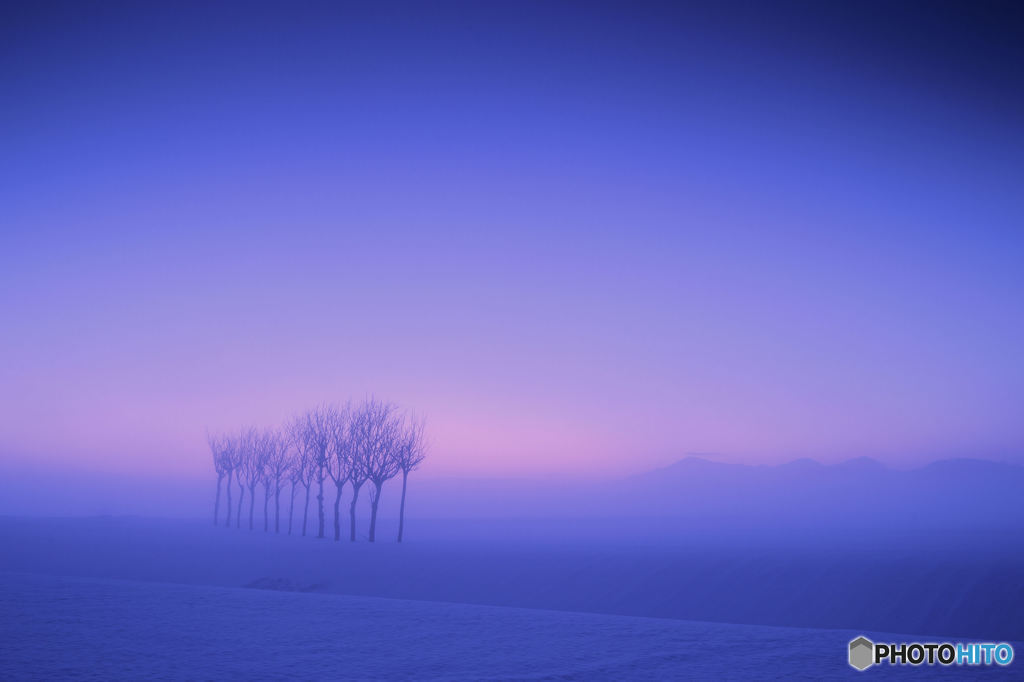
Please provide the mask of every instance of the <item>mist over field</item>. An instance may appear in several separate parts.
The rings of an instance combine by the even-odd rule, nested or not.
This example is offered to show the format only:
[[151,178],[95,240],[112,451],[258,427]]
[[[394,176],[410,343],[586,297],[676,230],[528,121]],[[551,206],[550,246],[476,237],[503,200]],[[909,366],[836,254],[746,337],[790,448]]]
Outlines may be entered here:
[[[380,547],[366,546],[366,527],[360,524],[356,543],[302,535],[299,528],[264,531],[262,512],[255,515],[255,529],[210,524],[211,482],[160,483],[143,479],[78,478],[79,492],[47,512],[9,514],[23,499],[40,499],[66,488],[59,478],[43,488],[4,491],[5,513],[0,531],[8,548],[0,570],[334,594],[341,594],[795,627],[843,628],[1024,641],[1019,615],[1024,609],[1024,593],[1014,577],[1024,570],[1024,552],[1012,541],[1022,530],[1024,467],[976,460],[949,460],[910,470],[894,470],[868,458],[827,466],[806,459],[779,466],[728,465],[690,456],[666,468],[618,479],[421,479],[411,488],[405,546],[394,544],[398,513],[395,485],[385,487],[378,528]],[[161,495],[147,498],[146,490],[156,487]],[[358,508],[362,519],[369,511],[368,503]],[[205,504],[206,519],[194,513]]]
[[[913,469],[894,469],[868,457],[827,465],[806,458],[779,465],[743,465],[722,463],[691,455],[666,467],[635,475],[581,478],[568,476],[474,477],[417,476],[409,502],[418,518],[489,522],[494,519],[544,521],[654,519],[698,533],[748,527],[779,531],[839,528],[863,529],[886,535],[919,531],[1015,528],[1024,520],[1024,467],[1016,464],[972,459],[942,460]],[[0,513],[10,515],[62,516],[105,515],[198,519],[211,510],[213,483],[208,478],[154,477],[82,472],[48,472],[26,468],[11,468],[0,478]],[[397,517],[399,480],[386,482],[380,513],[384,519]],[[646,533],[642,523],[629,535]]]

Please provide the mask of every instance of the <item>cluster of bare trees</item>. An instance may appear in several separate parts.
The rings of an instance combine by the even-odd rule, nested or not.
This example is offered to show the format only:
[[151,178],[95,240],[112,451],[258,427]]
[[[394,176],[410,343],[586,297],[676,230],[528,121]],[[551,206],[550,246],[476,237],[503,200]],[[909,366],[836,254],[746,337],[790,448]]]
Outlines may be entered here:
[[232,487],[237,486],[236,527],[241,528],[244,499],[248,491],[248,527],[253,530],[257,489],[262,485],[264,532],[270,529],[270,502],[272,497],[274,532],[281,533],[280,497],[283,489],[289,488],[287,533],[292,534],[296,496],[304,497],[301,534],[306,536],[311,492],[315,492],[318,538],[325,538],[325,484],[334,486],[333,515],[334,540],[341,539],[341,500],[346,486],[351,492],[348,512],[350,541],[356,541],[356,507],[360,492],[367,485],[370,503],[369,542],[375,542],[378,509],[385,482],[401,474],[402,484],[398,540],[403,540],[406,491],[409,473],[418,467],[425,457],[424,423],[398,409],[394,404],[370,398],[357,404],[322,405],[298,415],[280,428],[264,430],[244,429],[237,435],[208,436],[217,478],[214,524],[218,524],[222,489],[226,490],[227,504],[226,525],[231,526],[233,506]]

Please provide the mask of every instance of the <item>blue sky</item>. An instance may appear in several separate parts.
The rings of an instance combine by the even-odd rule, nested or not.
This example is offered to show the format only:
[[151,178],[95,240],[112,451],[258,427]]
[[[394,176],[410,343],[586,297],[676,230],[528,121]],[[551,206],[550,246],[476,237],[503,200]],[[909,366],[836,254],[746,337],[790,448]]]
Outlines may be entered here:
[[825,461],[868,454],[899,465],[951,455],[1019,459],[1024,445],[1024,318],[1021,21],[1013,7],[998,4],[744,3],[678,5],[543,3],[411,4],[69,4],[8,7],[1,25],[0,296],[0,457],[100,469],[191,472],[206,469],[204,430],[274,422],[311,403],[377,392],[429,416],[437,472],[634,471],[698,450],[732,461],[773,462],[808,455]]

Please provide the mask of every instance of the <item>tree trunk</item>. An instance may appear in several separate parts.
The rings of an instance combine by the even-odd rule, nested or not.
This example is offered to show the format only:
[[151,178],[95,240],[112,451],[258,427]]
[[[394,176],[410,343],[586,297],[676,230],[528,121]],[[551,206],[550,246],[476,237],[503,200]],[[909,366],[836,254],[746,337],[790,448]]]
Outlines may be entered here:
[[249,530],[252,531],[253,529],[254,509],[255,489],[254,485],[250,487],[250,491],[249,522]]
[[357,485],[353,481],[353,496],[350,505],[350,542],[356,542],[356,526],[355,513],[358,496],[361,486],[361,484]]
[[290,493],[289,515],[288,524],[288,535],[292,535],[293,524],[294,508],[294,504],[296,492],[296,487],[295,482],[292,482]]
[[307,533],[308,510],[310,497],[310,486],[306,484],[305,489],[305,504],[303,518],[302,532],[302,536],[305,537]]
[[239,498],[236,513],[236,528],[240,529],[242,506],[244,498],[244,494],[245,490],[244,484],[239,480],[240,487]]
[[226,527],[230,527],[232,510],[231,487],[233,474],[233,470],[228,472],[227,489],[227,504]]
[[218,473],[216,494],[215,503],[214,526],[218,525],[219,513],[219,509],[221,496],[222,482],[224,475],[223,473]]
[[336,483],[336,498],[333,505],[334,517],[334,541],[340,541],[340,503],[343,489],[344,481],[340,483]]
[[371,491],[371,517],[369,529],[369,542],[375,542],[375,530],[377,515],[379,501],[381,494],[383,482],[380,483],[374,482],[375,489]]
[[275,485],[275,533],[280,534],[280,496],[281,486],[278,481]]
[[397,541],[401,543],[403,539],[404,523],[404,514],[406,494],[408,471],[403,471],[402,487],[400,509],[400,515],[398,535]]
[[318,538],[324,538],[325,522],[324,509],[323,500],[324,502],[323,487],[323,477],[321,477],[318,482],[318,493],[316,498],[318,506]]
[[264,531],[265,533],[269,531],[269,515],[268,508],[270,493],[270,488],[269,483],[264,486],[265,490],[264,505],[263,509],[264,513]]

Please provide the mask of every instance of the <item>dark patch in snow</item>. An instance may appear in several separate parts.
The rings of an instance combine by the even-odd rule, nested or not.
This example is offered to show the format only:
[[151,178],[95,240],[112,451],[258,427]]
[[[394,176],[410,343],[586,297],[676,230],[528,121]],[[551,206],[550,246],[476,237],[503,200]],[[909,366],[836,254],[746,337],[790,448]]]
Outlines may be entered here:
[[322,583],[299,584],[290,579],[281,577],[262,577],[244,584],[243,587],[253,589],[288,592],[301,592],[306,593],[325,592],[329,592],[329,585]]

